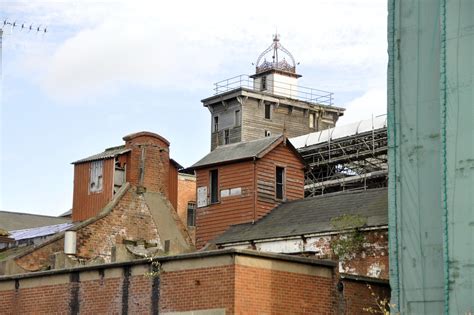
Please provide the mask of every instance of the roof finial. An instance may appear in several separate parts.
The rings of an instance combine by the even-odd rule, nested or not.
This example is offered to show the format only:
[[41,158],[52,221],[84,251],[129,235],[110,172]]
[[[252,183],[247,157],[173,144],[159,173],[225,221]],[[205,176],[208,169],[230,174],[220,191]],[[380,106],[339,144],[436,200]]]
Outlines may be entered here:
[[[256,63],[255,62],[257,73],[259,73],[270,69],[274,69],[295,73],[295,68],[296,64],[294,59],[290,52],[281,45],[280,40],[280,35],[278,34],[276,28],[276,32],[273,36],[273,43],[263,52],[259,56]],[[279,59],[279,52],[284,52],[283,58],[285,53],[289,59],[291,63],[288,63],[285,57],[281,62]],[[272,52],[272,59],[269,63],[265,59],[265,55]],[[260,65],[261,60],[265,61]]]

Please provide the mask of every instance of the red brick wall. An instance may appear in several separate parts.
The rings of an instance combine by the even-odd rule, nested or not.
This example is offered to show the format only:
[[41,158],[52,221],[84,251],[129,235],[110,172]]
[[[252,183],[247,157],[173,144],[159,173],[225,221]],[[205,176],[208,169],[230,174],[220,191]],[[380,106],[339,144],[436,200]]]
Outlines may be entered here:
[[70,296],[70,291],[72,284],[68,284],[52,285],[46,285],[39,287],[21,289],[17,291],[13,290],[9,291],[0,291],[0,314],[65,314],[69,308]]
[[236,265],[235,278],[236,278],[235,289],[235,312],[241,314],[251,314],[258,309],[260,313],[267,314],[334,314],[335,292],[333,278],[329,278],[310,275],[287,272]]
[[[219,309],[225,309],[227,314],[253,314],[257,313],[280,314],[334,314],[334,298],[332,278],[326,278],[237,265],[222,266],[161,273],[160,279],[160,292],[159,307],[161,312]],[[81,273],[77,283],[66,283],[50,286],[40,286],[33,288],[22,288],[22,281],[18,290],[0,291],[0,302],[2,306],[2,314],[21,314],[42,313],[53,314],[68,313],[74,298],[73,285],[79,286],[75,296],[79,313],[90,314],[121,313],[125,300],[128,305],[127,309],[130,314],[150,314],[152,305],[152,279],[139,275],[130,276],[127,280],[123,275],[95,280],[84,279]],[[98,271],[94,271],[96,279]],[[48,282],[45,276],[44,283]]]
[[[150,242],[158,242],[160,238],[152,217],[149,211],[142,195],[136,193],[136,189],[132,187],[122,197],[117,204],[108,215],[82,228],[77,231],[77,256],[86,259],[100,259],[106,262],[110,262],[112,247],[117,244],[122,244],[124,240],[144,240]],[[16,260],[16,263],[23,268],[30,271],[34,271],[42,269],[47,269],[51,262],[50,258],[53,253],[63,251],[64,239],[61,239],[42,247]]]
[[153,307],[159,308],[160,312],[184,311],[214,309],[225,309],[228,314],[364,314],[363,308],[376,307],[372,292],[381,298],[389,295],[389,286],[384,284],[372,284],[372,291],[368,289],[364,282],[347,279],[342,279],[343,291],[336,290],[337,276],[333,267],[317,266],[290,262],[290,269],[304,272],[296,272],[275,268],[281,261],[271,259],[266,261],[270,269],[232,263],[226,264],[219,263],[206,265],[207,259],[203,256],[197,264],[178,260],[182,269],[166,270],[167,262],[161,262],[164,270],[158,278],[149,278],[143,275],[150,268],[147,262],[117,266],[96,266],[83,271],[77,269],[72,273],[63,272],[46,274],[32,278],[0,279],[0,314],[58,314],[70,313],[73,308],[84,314],[122,313],[125,309],[131,314],[151,314]]
[[187,210],[188,202],[192,202],[196,203],[196,181],[194,176],[178,175],[178,201],[177,212],[184,225],[187,226]]
[[234,287],[235,279],[234,265],[225,266],[195,269],[173,272],[166,272],[162,274],[160,301],[160,312],[182,311],[212,309],[222,308],[226,309],[227,314],[234,314],[234,301],[235,291]]
[[130,135],[123,138],[126,142],[126,147],[131,149],[127,166],[127,181],[134,185],[140,185],[140,164],[142,152],[142,148],[144,148],[144,173],[142,186],[144,186],[148,191],[161,192],[167,197],[169,196],[169,146],[169,142],[159,135],[148,132],[142,132]]
[[343,280],[343,303],[342,307],[345,311],[345,314],[380,314],[382,313],[380,308],[381,302],[384,298],[389,300],[390,296],[390,288],[388,284],[369,284],[363,281]]

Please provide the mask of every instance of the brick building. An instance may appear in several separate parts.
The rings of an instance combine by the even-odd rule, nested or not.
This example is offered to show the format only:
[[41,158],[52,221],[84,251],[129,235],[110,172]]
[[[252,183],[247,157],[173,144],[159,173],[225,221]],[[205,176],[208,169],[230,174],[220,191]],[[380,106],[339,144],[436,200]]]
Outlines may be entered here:
[[[175,210],[178,202],[178,170],[180,166],[169,157],[169,142],[159,135],[149,132],[140,132],[123,137],[125,145],[108,149],[98,154],[74,162],[75,170],[72,217],[74,225],[65,231],[56,234],[40,244],[24,247],[11,253],[5,253],[0,261],[0,273],[9,274],[67,267],[78,265],[124,261],[161,253],[174,254],[192,251],[194,247],[190,235]],[[71,249],[65,250],[68,244],[73,244]],[[72,243],[66,242],[71,237]]]
[[343,273],[388,280],[389,274],[388,251],[388,229],[387,188],[382,188],[366,190],[332,193],[304,199],[282,203],[264,217],[253,224],[247,223],[232,226],[212,242],[220,248],[253,249],[265,252],[282,253],[324,259],[340,260],[339,271]]
[[153,277],[145,276],[151,269],[150,262],[144,259],[127,262],[77,267],[70,269],[53,270],[12,276],[0,277],[0,298],[1,312],[7,314],[158,314],[209,314],[214,315],[237,314],[370,314],[363,309],[379,310],[376,301],[388,297],[389,289],[386,281],[337,274],[337,265],[333,262],[286,255],[261,253],[255,251],[227,249],[161,257],[156,260],[159,272]]
[[304,163],[297,152],[284,136],[272,136],[256,140],[220,146],[192,166],[196,173],[197,187],[196,246],[200,248],[224,231],[231,225],[241,223],[254,222],[269,212],[277,205],[286,200],[293,200],[303,198],[304,194]]
[[[334,127],[339,117],[343,115],[345,109],[333,106],[332,93],[311,88],[303,87],[298,84],[298,79],[302,76],[296,73],[296,63],[291,53],[282,46],[276,34],[271,45],[259,57],[256,63],[256,73],[251,76],[239,76],[221,81],[215,84],[215,95],[202,100],[203,105],[211,112],[211,151],[220,145],[253,140],[286,132],[288,137],[294,137],[329,128]],[[267,56],[273,61],[266,61]]]

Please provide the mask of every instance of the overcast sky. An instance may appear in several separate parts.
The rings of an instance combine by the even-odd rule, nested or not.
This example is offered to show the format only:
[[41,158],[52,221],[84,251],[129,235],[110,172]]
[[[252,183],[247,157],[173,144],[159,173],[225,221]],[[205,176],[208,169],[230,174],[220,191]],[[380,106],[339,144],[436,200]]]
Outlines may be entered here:
[[298,80],[300,85],[335,92],[335,105],[348,109],[337,124],[344,124],[386,113],[386,75],[387,61],[386,22],[387,14],[386,1],[375,0],[281,1],[99,1],[75,0],[63,1],[0,1],[0,18],[48,28],[46,35],[6,27],[4,31],[0,133],[0,210],[57,215],[72,207],[73,169],[71,162],[123,143],[122,137],[130,133],[145,130],[159,133],[171,142],[171,156],[184,166],[189,166],[209,152],[210,144],[210,115],[199,100],[213,95],[213,83],[240,74],[252,74],[257,56],[271,44],[273,34],[278,31],[282,43],[300,63],[296,71],[304,76]]

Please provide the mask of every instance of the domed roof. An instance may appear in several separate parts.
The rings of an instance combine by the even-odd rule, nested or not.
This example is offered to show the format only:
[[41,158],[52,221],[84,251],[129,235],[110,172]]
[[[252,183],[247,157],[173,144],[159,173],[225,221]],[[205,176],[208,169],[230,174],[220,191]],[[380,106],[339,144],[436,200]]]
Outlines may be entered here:
[[[273,38],[273,43],[265,50],[260,54],[256,62],[256,74],[270,70],[278,70],[292,73],[296,73],[296,65],[295,60],[291,53],[287,49],[282,46],[280,42],[279,35],[275,34]],[[267,58],[272,54],[270,61],[267,61]]]

